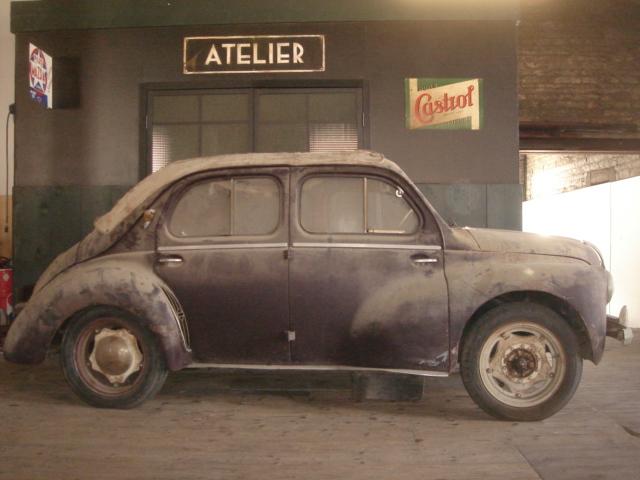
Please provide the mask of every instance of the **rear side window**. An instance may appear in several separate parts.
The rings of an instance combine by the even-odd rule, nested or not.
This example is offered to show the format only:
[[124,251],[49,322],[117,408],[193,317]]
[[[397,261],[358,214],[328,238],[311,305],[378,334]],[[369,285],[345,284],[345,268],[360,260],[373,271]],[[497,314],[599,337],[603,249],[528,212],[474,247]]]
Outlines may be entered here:
[[239,177],[230,179],[219,179],[200,182],[186,189],[178,201],[172,213],[169,225],[170,232],[176,237],[204,237],[242,235],[266,235],[276,230],[280,216],[280,190],[275,180],[269,177]]
[[415,211],[405,198],[402,189],[379,179],[368,177],[346,177],[318,176],[305,181],[302,188],[300,221],[303,228],[310,233],[341,234],[353,233],[360,234],[410,234],[415,232],[420,224]]

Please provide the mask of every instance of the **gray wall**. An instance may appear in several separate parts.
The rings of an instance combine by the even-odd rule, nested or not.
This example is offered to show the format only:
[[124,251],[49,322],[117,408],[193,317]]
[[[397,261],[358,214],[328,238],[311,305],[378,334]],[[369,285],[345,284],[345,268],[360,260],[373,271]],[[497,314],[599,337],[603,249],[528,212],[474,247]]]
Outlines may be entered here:
[[[177,27],[18,33],[16,44],[16,201],[14,254],[18,286],[32,282],[43,265],[87,230],[68,216],[81,214],[69,206],[88,197],[75,195],[79,187],[100,187],[99,198],[115,198],[122,189],[139,181],[141,174],[141,113],[144,109],[143,87],[154,85],[164,87],[196,87],[290,86],[331,85],[346,82],[363,86],[368,100],[365,104],[369,120],[365,128],[369,149],[378,150],[401,165],[416,183],[438,186],[425,189],[434,199],[443,198],[443,214],[453,220],[471,218],[473,224],[490,225],[489,218],[500,217],[494,224],[519,229],[521,219],[510,211],[519,206],[518,165],[518,116],[516,82],[516,28],[514,20],[500,21],[367,22],[322,24]],[[196,77],[181,75],[182,40],[185,35],[272,34],[282,33],[321,33],[326,35],[327,69],[324,73]],[[406,130],[404,122],[404,82],[405,77],[481,77],[484,81],[485,126],[482,131]],[[46,111],[28,98],[28,42],[33,42],[55,57],[70,56],[80,58],[81,103],[78,109]],[[72,232],[36,250],[28,239],[43,235],[57,228]],[[477,189],[484,191],[484,213],[478,213],[475,197],[459,198],[448,205],[457,192]],[[507,188],[511,193],[502,199],[513,206],[488,201]],[[95,215],[108,208],[108,202],[99,202],[89,210]],[[454,194],[441,193],[454,183]]]

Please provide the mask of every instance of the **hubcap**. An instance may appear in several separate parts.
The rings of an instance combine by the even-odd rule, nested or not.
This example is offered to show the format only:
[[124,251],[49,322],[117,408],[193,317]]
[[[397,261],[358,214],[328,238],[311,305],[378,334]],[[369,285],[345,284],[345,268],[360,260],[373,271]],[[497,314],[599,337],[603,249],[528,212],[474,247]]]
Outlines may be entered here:
[[535,349],[531,345],[525,344],[518,344],[513,347],[508,348],[504,353],[504,358],[502,368],[504,374],[510,379],[514,381],[529,382],[533,380],[538,372],[538,366],[541,360]]
[[141,368],[143,356],[139,348],[135,336],[125,329],[117,329],[103,328],[97,332],[94,338],[94,345],[89,357],[91,368],[105,376],[111,384],[116,385],[124,383],[130,375],[137,371]]
[[483,385],[492,396],[501,402],[514,407],[529,407],[538,405],[552,396],[559,388],[564,377],[566,357],[560,342],[552,332],[536,323],[521,321],[500,328],[491,334],[481,349],[479,361],[480,375]]

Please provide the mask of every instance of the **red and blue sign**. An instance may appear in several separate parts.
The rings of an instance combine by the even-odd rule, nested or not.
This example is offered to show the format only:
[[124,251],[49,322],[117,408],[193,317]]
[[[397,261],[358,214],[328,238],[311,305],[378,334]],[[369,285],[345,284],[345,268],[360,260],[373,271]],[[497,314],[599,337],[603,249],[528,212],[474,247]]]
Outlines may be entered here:
[[52,89],[53,73],[53,68],[52,57],[45,53],[43,50],[32,44],[29,44],[29,86],[31,98],[39,103],[46,108],[52,108],[53,104],[53,93]]

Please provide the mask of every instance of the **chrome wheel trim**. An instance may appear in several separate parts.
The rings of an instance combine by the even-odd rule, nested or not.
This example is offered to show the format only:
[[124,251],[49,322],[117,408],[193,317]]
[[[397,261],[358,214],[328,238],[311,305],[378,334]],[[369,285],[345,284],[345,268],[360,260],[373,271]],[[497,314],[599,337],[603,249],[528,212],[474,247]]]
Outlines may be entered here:
[[[127,394],[135,389],[143,379],[148,366],[146,359],[149,353],[144,343],[140,342],[134,332],[119,317],[97,317],[90,322],[82,329],[74,346],[74,362],[76,370],[83,384],[97,394],[110,397],[117,397]],[[96,348],[96,338],[100,344],[108,338],[121,340],[127,345],[122,363],[109,366],[107,360],[109,351],[103,352],[101,348]],[[100,353],[106,353],[102,359],[98,358]],[[119,340],[113,347],[118,347]]]
[[143,356],[138,346],[136,337],[127,330],[123,328],[118,329],[102,328],[94,337],[93,347],[89,356],[89,361],[93,370],[100,373],[105,376],[110,383],[115,386],[122,384],[135,372],[141,369]]
[[566,372],[566,353],[557,336],[547,329],[535,323],[524,320],[511,323],[497,329],[490,335],[482,346],[479,358],[479,372],[483,386],[495,399],[511,407],[522,408],[532,407],[543,403],[558,391]]

